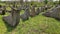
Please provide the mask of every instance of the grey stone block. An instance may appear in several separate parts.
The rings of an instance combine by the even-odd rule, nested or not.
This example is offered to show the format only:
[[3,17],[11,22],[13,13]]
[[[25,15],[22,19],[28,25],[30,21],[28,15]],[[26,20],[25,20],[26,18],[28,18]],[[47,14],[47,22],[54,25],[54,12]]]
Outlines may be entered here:
[[43,14],[44,15],[50,17],[57,18],[55,19],[60,19],[60,6],[56,7],[50,10]]

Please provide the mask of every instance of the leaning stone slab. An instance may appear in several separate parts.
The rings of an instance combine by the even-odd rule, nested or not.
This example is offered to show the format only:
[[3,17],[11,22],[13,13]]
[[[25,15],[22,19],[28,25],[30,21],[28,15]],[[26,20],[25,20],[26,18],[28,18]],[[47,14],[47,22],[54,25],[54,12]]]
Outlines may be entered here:
[[32,17],[36,16],[35,10],[35,6],[33,6],[31,7],[30,16]]
[[60,6],[56,7],[50,10],[43,14],[44,15],[48,17],[51,17],[55,18],[60,19]]
[[5,9],[1,8],[0,9],[0,15],[5,15]]
[[36,11],[36,15],[39,15],[39,13],[44,12],[45,8],[46,7],[38,7]]
[[30,12],[28,6],[25,10],[24,14],[23,14],[19,17],[24,21],[28,20],[30,16]]
[[18,11],[14,11],[16,10],[12,11],[10,15],[8,16],[4,16],[3,18],[4,22],[5,22],[11,26],[13,26],[13,27],[17,25],[19,23],[20,19],[20,12]]

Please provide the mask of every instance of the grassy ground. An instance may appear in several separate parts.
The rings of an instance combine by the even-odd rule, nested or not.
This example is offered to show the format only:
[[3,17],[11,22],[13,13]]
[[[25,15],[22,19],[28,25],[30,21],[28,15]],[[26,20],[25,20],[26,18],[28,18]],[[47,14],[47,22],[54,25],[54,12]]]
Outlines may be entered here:
[[[44,15],[39,14],[39,15],[32,18],[30,16],[30,19],[24,22],[21,20],[20,21],[20,22],[17,26],[16,28],[11,27],[7,25],[6,27],[6,24],[3,22],[2,17],[4,16],[0,15],[0,34],[60,34],[60,21],[57,20],[53,18],[42,16]],[[41,5],[41,4],[40,3],[40,5]],[[7,15],[7,14],[6,13],[6,15]]]
[[2,16],[0,14],[0,34],[60,34],[60,21],[57,21],[56,19],[48,17],[42,16],[44,15],[39,14],[39,15],[29,19],[30,20],[28,20],[24,22],[21,20],[20,21],[20,22],[14,30],[12,27],[6,26],[4,22],[2,20]]

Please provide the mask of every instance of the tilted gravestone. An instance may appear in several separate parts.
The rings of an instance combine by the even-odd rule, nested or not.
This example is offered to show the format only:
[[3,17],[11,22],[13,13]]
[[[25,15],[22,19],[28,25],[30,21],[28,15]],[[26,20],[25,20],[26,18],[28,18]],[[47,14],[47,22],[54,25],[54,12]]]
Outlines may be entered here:
[[44,12],[45,8],[43,7],[38,7],[36,11],[36,15],[39,15],[39,13]]
[[6,6],[0,6],[0,15],[5,15],[6,8],[4,7]]
[[24,2],[22,1],[24,0],[20,0],[20,3],[22,6]]
[[40,12],[44,12],[44,11],[46,7],[44,6],[40,6],[42,7],[39,7]]
[[30,16],[33,17],[36,15],[35,10],[35,6],[33,6],[31,7]]
[[19,10],[15,10],[13,7],[11,13],[9,16],[4,16],[3,18],[4,22],[5,22],[11,26],[15,26],[19,23],[20,19],[20,11]]
[[37,15],[39,15],[40,11],[39,7],[38,9],[37,7],[36,14]]
[[44,10],[50,9],[52,6],[46,5],[45,6],[41,6],[41,11],[44,12]]
[[45,8],[44,6],[40,6],[42,7],[38,7],[36,11],[36,15],[39,15],[39,13],[44,12]]
[[60,19],[60,6],[56,7],[50,10],[43,14],[44,15],[48,17],[52,17],[58,19]]
[[23,21],[24,21],[28,20],[30,15],[29,9],[28,5],[25,10],[24,14],[23,14],[20,16]]

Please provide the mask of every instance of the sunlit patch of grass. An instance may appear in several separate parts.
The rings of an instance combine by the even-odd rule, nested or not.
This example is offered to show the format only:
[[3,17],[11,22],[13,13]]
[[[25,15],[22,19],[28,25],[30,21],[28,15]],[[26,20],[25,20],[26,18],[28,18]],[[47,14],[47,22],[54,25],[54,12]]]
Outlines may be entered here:
[[0,15],[0,33],[3,34],[12,34],[10,33],[15,34],[44,34],[42,33],[47,34],[59,34],[60,32],[60,21],[57,20],[53,18],[47,17],[44,16],[40,14],[41,15],[38,15],[32,18],[30,16],[29,20],[28,20],[24,22],[21,20],[20,21],[20,22],[14,30],[8,31],[7,30],[7,29],[10,30],[10,28],[7,28],[2,20],[2,17],[4,16]]
[[24,12],[26,11],[22,10],[20,11],[20,15],[23,14],[24,14]]
[[[22,30],[21,31],[23,31],[23,32],[21,32],[23,34],[24,32],[25,34],[31,33],[31,34],[40,34],[42,32],[42,33],[46,33],[46,34],[55,34],[56,33],[56,34],[59,34],[59,29],[60,27],[59,27],[59,24],[60,24],[59,21],[55,20],[54,18],[49,18],[49,17],[47,17],[40,15],[33,18],[30,18],[29,20],[26,21],[26,22],[22,22],[21,20],[20,25],[21,25],[21,23],[22,23],[22,27],[21,27]],[[26,32],[27,31],[27,33]],[[28,30],[28,31],[27,30]],[[58,32],[57,32],[58,31]]]
[[2,15],[0,15],[0,34],[4,34],[5,31],[6,33],[6,27],[3,21],[2,20]]

